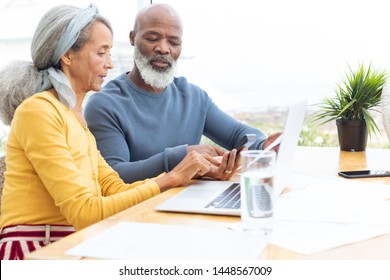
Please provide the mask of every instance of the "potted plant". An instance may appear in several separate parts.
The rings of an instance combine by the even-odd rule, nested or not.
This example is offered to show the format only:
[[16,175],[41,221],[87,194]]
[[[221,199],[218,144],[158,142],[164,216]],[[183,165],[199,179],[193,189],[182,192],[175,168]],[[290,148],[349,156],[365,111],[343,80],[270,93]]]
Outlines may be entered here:
[[320,125],[336,119],[340,149],[343,151],[365,151],[367,143],[367,136],[378,133],[379,129],[372,116],[371,111],[379,111],[379,107],[381,99],[382,90],[388,76],[387,71],[383,70],[378,71],[373,69],[371,63],[367,68],[361,63],[354,71],[350,66],[348,71],[340,84],[339,82],[335,91],[336,95],[333,97],[326,97],[318,104],[320,109],[309,118],[314,122],[321,121]]

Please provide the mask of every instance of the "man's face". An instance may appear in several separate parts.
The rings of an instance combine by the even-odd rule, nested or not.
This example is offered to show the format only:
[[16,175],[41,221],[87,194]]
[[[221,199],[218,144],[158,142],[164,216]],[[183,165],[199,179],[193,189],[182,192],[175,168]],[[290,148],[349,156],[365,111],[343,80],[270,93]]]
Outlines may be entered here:
[[167,86],[173,79],[176,66],[176,62],[181,53],[181,45],[182,27],[180,19],[168,11],[155,9],[150,11],[139,20],[135,29],[130,35],[131,42],[134,46],[134,58],[136,66],[139,70],[144,81],[152,87],[163,88]]
[[137,47],[135,45],[134,52],[134,60],[137,67],[140,73],[142,78],[146,84],[155,88],[165,88],[173,81],[176,68],[176,61],[169,56],[165,55],[154,55],[151,57],[147,57],[142,55]]

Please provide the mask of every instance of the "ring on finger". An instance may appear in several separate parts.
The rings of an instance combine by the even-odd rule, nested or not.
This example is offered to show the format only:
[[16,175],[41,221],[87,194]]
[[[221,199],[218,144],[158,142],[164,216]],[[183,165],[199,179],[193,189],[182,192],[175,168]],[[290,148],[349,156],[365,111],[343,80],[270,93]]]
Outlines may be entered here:
[[233,171],[229,170],[224,170],[224,171],[225,174],[229,174]]

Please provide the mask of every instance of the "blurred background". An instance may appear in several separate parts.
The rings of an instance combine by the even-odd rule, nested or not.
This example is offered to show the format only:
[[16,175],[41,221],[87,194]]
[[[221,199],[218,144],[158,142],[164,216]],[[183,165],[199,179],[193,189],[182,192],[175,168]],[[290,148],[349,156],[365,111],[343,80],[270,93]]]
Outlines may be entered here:
[[[267,134],[283,129],[287,106],[300,99],[308,99],[308,114],[316,109],[316,103],[326,96],[333,96],[336,86],[350,66],[354,68],[360,63],[371,64],[377,69],[390,69],[390,46],[387,0],[333,0],[321,1],[299,0],[275,0],[271,1],[257,0],[173,0],[157,1],[153,3],[162,2],[167,3],[174,7],[181,15],[184,23],[183,52],[179,62],[177,75],[182,76],[206,90],[218,106],[243,121],[257,126]],[[0,68],[4,67],[12,60],[30,60],[30,42],[38,21],[47,10],[58,4],[70,4],[85,8],[91,1],[77,0],[0,0]],[[132,49],[127,35],[132,28],[137,10],[151,2],[142,0],[93,0],[100,12],[112,22],[114,33],[114,44],[112,55],[115,66],[106,81],[132,68]],[[307,124],[301,134],[300,145],[337,146],[336,125],[332,123],[323,126],[314,128]],[[369,140],[369,147],[389,147],[389,142],[382,128],[381,115],[375,114],[383,133]],[[9,128],[0,123],[0,153],[4,153],[4,146]]]

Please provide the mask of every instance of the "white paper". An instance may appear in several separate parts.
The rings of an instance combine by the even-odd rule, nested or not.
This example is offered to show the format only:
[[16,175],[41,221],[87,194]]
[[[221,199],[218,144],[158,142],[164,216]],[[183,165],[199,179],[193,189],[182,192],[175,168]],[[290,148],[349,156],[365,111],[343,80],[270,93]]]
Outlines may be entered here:
[[156,259],[176,259],[187,260],[196,259],[204,260],[217,259],[221,260],[234,259],[254,259],[258,258],[268,243],[263,237],[237,232],[227,230],[209,229],[185,226],[152,224],[148,223],[120,222],[112,227],[92,237],[67,251],[66,254],[84,257],[88,257],[100,259],[132,259],[143,260],[147,259],[151,260]]
[[[304,255],[317,253],[341,246],[365,240],[385,234],[390,234],[390,185],[331,177],[319,176],[312,174],[293,172],[289,184],[290,191],[281,195],[275,203],[275,219],[274,228],[269,242],[281,247]],[[230,228],[240,231],[240,223],[234,223]]]
[[276,221],[274,230],[271,236],[270,243],[274,244],[281,247],[304,255],[308,255],[321,252],[341,246],[369,239],[381,235],[390,233],[390,226],[384,226],[353,224],[319,223],[310,222],[284,221]]
[[275,215],[278,220],[321,222],[348,223],[370,225],[390,225],[390,186],[379,184],[360,181],[354,181],[340,179],[332,181],[326,185],[305,188],[289,192],[283,195],[279,198],[275,207]]
[[311,254],[316,253],[340,246],[372,238],[381,235],[390,233],[390,186],[366,181],[362,181],[331,177],[318,176],[314,174],[307,174],[294,172],[290,181],[292,191],[283,194],[277,201],[275,208],[275,215],[276,221],[274,231],[271,237],[271,243],[302,254]]
[[390,201],[371,201],[362,199],[344,198],[336,198],[323,195],[325,196],[317,197],[312,196],[305,198],[301,197],[292,199],[285,199],[279,200],[279,204],[275,212],[276,217],[280,220],[293,221],[322,222],[344,223],[348,223],[368,225],[390,225]]
[[[273,230],[270,236],[270,243],[299,254],[308,255],[321,252],[338,247],[369,239],[378,236],[386,234],[390,234],[390,226],[367,225],[357,224],[349,224],[329,223],[313,222],[291,221],[280,221],[276,220],[274,224]],[[241,222],[237,223],[229,223],[227,227],[238,232],[243,231]]]

